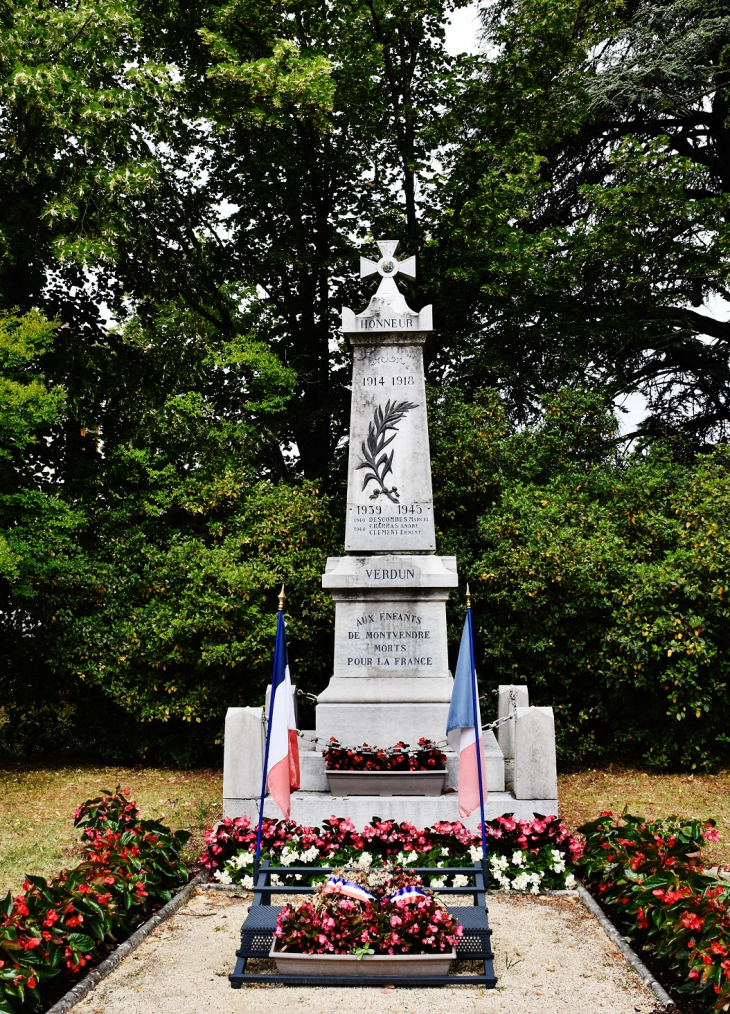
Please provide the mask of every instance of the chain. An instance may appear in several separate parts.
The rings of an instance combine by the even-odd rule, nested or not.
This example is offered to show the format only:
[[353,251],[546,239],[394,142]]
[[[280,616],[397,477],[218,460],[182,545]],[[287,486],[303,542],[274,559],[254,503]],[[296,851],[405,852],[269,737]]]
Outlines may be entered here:
[[316,703],[318,699],[317,695],[312,694],[304,691],[296,687],[294,689],[297,696],[303,697],[308,700]]

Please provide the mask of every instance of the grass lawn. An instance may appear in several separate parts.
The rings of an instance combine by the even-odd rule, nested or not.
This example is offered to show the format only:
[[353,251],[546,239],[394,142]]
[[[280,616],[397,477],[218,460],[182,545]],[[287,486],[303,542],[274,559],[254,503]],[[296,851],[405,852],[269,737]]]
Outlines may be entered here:
[[25,873],[52,876],[64,868],[76,865],[80,858],[79,831],[73,827],[73,811],[79,803],[98,795],[102,789],[131,788],[131,797],[137,801],[143,818],[161,820],[174,830],[187,829],[193,833],[186,850],[186,858],[189,862],[202,852],[204,830],[221,816],[222,772],[215,770],[185,771],[155,768],[133,769],[128,768],[77,766],[57,768],[38,766],[0,769],[0,899],[9,891],[19,892]]
[[[202,851],[204,829],[221,817],[222,772],[218,770],[183,771],[154,768],[76,767],[52,768],[39,766],[0,770],[0,898],[9,890],[19,892],[26,872],[48,876],[77,863],[79,834],[73,827],[72,813],[78,803],[98,794],[102,788],[113,790],[118,783],[132,791],[144,817],[160,819],[176,830],[184,828],[194,832],[185,854],[190,862]],[[722,864],[730,867],[730,770],[711,775],[660,775],[610,766],[603,770],[587,770],[559,775],[559,794],[561,815],[572,829],[597,816],[602,809],[620,813],[626,805],[631,813],[656,818],[674,814],[685,817],[716,818],[722,840],[704,855],[706,865]]]
[[559,803],[562,816],[572,830],[597,816],[603,810],[611,810],[618,816],[626,806],[632,815],[656,819],[672,815],[683,817],[715,818],[721,841],[703,851],[703,861],[706,866],[721,865],[730,867],[730,771],[725,770],[712,774],[675,775],[655,774],[629,768],[618,768],[610,764],[606,769],[587,770],[559,775]]

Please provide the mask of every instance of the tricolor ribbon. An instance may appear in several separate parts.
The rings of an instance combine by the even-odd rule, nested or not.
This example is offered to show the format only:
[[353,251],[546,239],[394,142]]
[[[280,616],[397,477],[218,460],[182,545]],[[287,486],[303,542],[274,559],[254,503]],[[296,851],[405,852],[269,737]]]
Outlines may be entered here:
[[387,899],[392,903],[400,902],[402,901],[410,903],[421,899],[427,897],[424,891],[414,885],[410,885],[399,889]]
[[345,896],[358,901],[375,901],[376,897],[360,885],[354,882],[349,881],[342,877],[329,877],[322,889],[322,894],[336,894]]

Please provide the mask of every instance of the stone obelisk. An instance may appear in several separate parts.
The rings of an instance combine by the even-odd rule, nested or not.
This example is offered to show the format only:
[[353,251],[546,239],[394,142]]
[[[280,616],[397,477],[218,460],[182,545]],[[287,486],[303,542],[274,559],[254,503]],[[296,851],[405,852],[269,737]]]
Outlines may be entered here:
[[436,556],[436,551],[422,346],[432,326],[431,306],[414,313],[395,283],[395,276],[415,277],[415,256],[399,262],[395,258],[398,241],[378,241],[381,257],[377,262],[361,257],[361,277],[380,275],[380,286],[363,313],[342,310],[342,328],[354,349],[345,557],[328,559],[322,585],[332,593],[336,605],[334,671],[327,689],[319,695],[316,716],[318,739],[334,737],[347,744],[367,743],[385,747],[402,740],[414,745],[422,735],[438,741],[444,738],[452,685],[447,656],[446,603],[450,590],[457,586],[456,558]]

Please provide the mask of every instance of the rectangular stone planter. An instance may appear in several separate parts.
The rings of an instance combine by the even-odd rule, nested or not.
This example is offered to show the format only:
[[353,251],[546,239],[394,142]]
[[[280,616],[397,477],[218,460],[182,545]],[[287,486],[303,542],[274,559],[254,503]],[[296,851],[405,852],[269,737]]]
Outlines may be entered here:
[[329,976],[419,976],[423,977],[448,975],[452,961],[456,958],[455,950],[438,954],[368,955],[359,958],[355,955],[341,955],[335,954],[317,955],[277,951],[279,941],[275,940],[269,956],[275,960],[278,972],[283,975],[300,976],[318,975]]
[[409,796],[437,796],[442,794],[447,772],[443,771],[327,771],[327,777],[331,794],[338,796],[352,795]]

